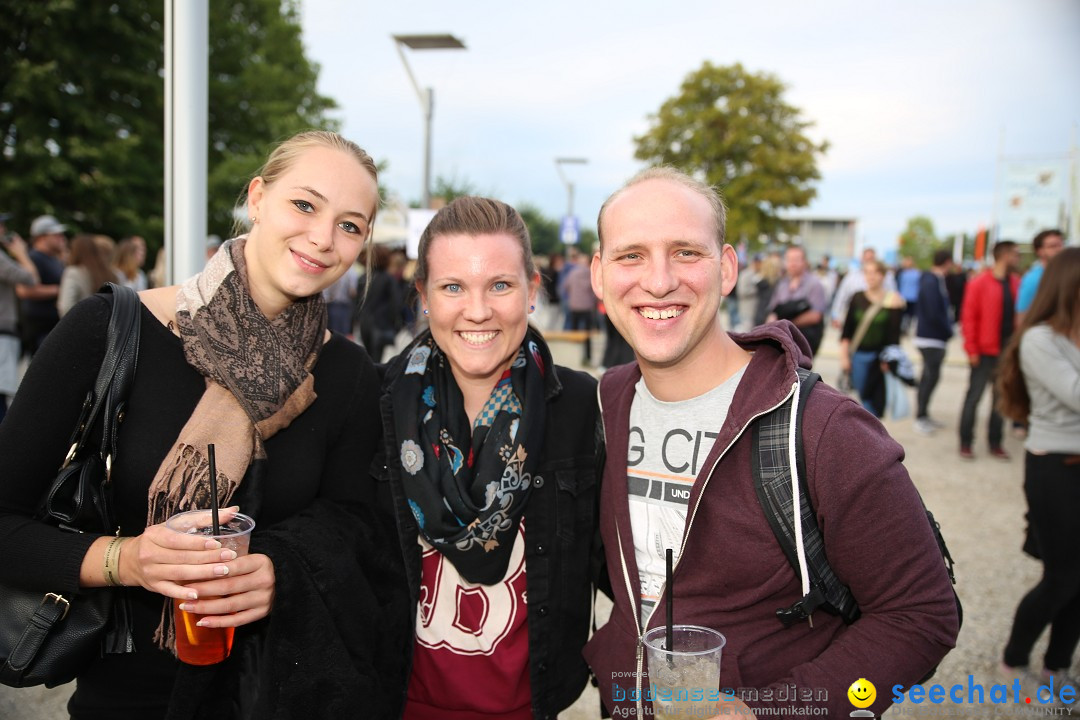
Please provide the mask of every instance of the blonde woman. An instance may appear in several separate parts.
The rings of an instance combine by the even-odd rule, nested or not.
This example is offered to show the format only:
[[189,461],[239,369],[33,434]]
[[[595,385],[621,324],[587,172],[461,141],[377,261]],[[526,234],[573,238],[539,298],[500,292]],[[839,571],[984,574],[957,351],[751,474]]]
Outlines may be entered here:
[[122,239],[116,249],[114,264],[120,276],[122,284],[137,291],[142,291],[149,288],[147,278],[142,268],[146,260],[147,249],[144,239],[139,236],[131,236]]
[[111,263],[115,242],[110,238],[103,235],[79,234],[71,239],[68,262],[61,277],[57,302],[59,313],[61,318],[78,302],[94,294],[107,282],[115,282],[120,278]]
[[[251,231],[226,243],[204,270],[183,285],[143,291],[139,356],[111,476],[120,538],[119,588],[132,606],[134,653],[103,655],[81,673],[68,708],[73,718],[162,718],[177,702],[209,708],[214,717],[230,717],[244,706],[248,717],[268,717],[272,709],[290,716],[342,717],[359,703],[379,707],[363,689],[392,685],[362,676],[354,662],[368,645],[347,648],[337,624],[345,615],[328,611],[340,604],[363,611],[373,623],[359,638],[374,647],[387,623],[354,586],[362,576],[349,543],[359,524],[356,513],[373,491],[363,472],[371,462],[379,437],[376,370],[363,350],[328,330],[321,292],[351,267],[370,235],[378,204],[376,166],[367,152],[334,133],[308,131],[279,144],[247,187]],[[62,461],[84,397],[103,357],[111,300],[97,295],[71,310],[36,357],[0,430],[0,453],[6,460],[0,486],[0,543],[6,548],[0,583],[73,595],[81,589],[108,585],[103,568],[110,537],[71,533],[32,520],[39,499]],[[176,512],[206,507],[210,488],[205,446],[216,444],[219,503],[252,515],[257,523],[249,554],[241,557],[201,538],[169,531],[163,522]],[[233,654],[214,675],[187,676],[175,697],[172,690],[181,667],[172,650],[171,606],[175,598],[207,628],[237,628]],[[204,685],[233,671],[245,675],[245,684]],[[315,693],[318,682],[333,682],[338,694]],[[390,558],[371,544],[363,549]]]

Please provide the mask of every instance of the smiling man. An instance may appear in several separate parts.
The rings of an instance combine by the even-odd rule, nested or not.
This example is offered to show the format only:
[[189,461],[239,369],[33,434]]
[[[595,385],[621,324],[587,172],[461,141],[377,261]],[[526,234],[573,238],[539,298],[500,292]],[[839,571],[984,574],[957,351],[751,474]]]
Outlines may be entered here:
[[[756,493],[751,449],[756,421],[798,394],[800,366],[810,367],[809,346],[791,324],[783,320],[742,335],[728,335],[720,325],[719,303],[735,286],[738,274],[736,252],[724,242],[725,209],[715,190],[670,168],[654,168],[638,174],[605,202],[599,217],[600,249],[591,262],[593,286],[614,324],[635,350],[637,362],[607,372],[599,388],[608,450],[601,497],[601,529],[615,602],[610,621],[597,632],[584,651],[610,712],[623,716],[652,715],[641,638],[646,630],[663,624],[666,611],[665,553],[674,550],[674,623],[712,627],[725,634],[720,687],[736,689],[752,710],[800,704],[846,715],[850,709],[846,689],[859,677],[882,686],[917,682],[953,645],[959,627],[949,579],[917,493],[901,463],[903,452],[871,415],[849,398],[823,385],[808,395],[802,425],[807,487],[832,569],[851,590],[863,614],[849,624],[824,610],[788,627],[778,619],[776,609],[791,606],[807,594],[802,576],[794,571],[763,512]],[[873,710],[881,712],[890,700],[878,697]]]

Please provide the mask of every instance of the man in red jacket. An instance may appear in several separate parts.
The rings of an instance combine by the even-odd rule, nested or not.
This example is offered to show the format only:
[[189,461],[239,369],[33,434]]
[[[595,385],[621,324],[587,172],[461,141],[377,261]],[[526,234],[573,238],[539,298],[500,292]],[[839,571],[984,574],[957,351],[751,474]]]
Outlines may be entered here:
[[994,264],[977,276],[967,285],[962,306],[961,321],[964,344],[971,368],[969,384],[963,406],[960,423],[960,456],[965,459],[974,459],[972,448],[976,412],[987,383],[992,386],[992,404],[988,430],[989,450],[992,457],[1008,461],[1010,456],[1002,447],[1003,421],[997,410],[998,394],[994,384],[998,358],[1012,334],[1016,323],[1015,305],[1019,284],[1019,253],[1015,242],[1001,240],[993,248]]
[[[936,665],[954,643],[959,625],[950,581],[918,495],[902,463],[903,451],[875,418],[852,399],[819,382],[806,399],[801,427],[806,483],[831,567],[856,598],[862,614],[850,624],[823,610],[787,627],[776,613],[809,593],[808,572],[794,571],[761,508],[754,484],[753,438],[756,420],[799,394],[798,367],[810,367],[810,345],[789,321],[770,323],[745,334],[727,334],[720,321],[720,301],[737,285],[737,254],[725,240],[725,209],[715,190],[671,168],[653,168],[638,174],[604,203],[599,220],[600,251],[592,259],[593,288],[603,299],[611,320],[633,348],[637,361],[608,371],[599,385],[607,454],[601,489],[600,527],[614,598],[610,621],[596,632],[583,651],[599,682],[601,698],[614,718],[651,716],[649,667],[640,642],[645,631],[663,624],[667,608],[665,555],[673,550],[672,610],[674,623],[707,626],[725,634],[719,683],[761,716],[790,712],[846,718],[853,708],[846,691],[863,678],[879,688],[870,710],[878,715],[892,703],[899,687],[909,687]],[[729,699],[728,714],[741,708]],[[793,423],[786,441],[795,443]]]

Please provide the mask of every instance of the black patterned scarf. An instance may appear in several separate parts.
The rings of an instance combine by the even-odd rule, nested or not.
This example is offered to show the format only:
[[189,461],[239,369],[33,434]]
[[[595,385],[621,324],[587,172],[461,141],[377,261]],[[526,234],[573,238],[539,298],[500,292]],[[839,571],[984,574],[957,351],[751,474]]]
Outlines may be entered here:
[[[323,346],[327,320],[325,305],[319,293],[296,301],[271,321],[261,311],[250,294],[244,251],[246,235],[227,242],[208,262],[204,270],[184,283],[178,291],[176,319],[188,363],[205,377],[206,390],[152,480],[148,494],[147,525],[158,524],[180,511],[210,508],[209,468],[205,450],[210,442],[215,446],[219,506],[227,506],[251,468],[253,476],[259,476],[266,457],[264,441],[289,424],[316,400],[312,372]],[[167,619],[154,637],[162,645],[173,645]]]
[[448,361],[429,332],[420,336],[407,351],[406,367],[393,386],[392,397],[404,488],[423,537],[455,566],[460,575],[470,582],[491,585],[505,578],[514,541],[529,495],[542,446],[546,413],[545,376],[552,366],[548,347],[530,328],[510,368],[503,374],[471,427],[464,406],[463,396],[453,376]]

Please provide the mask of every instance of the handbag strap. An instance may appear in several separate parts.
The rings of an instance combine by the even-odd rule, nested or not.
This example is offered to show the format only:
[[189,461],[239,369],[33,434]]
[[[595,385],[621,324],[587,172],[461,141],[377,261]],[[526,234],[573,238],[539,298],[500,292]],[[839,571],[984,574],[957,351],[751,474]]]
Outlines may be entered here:
[[[88,439],[100,416],[105,415],[106,420],[103,426],[100,456],[106,467],[106,483],[109,482],[112,460],[115,455],[119,424],[122,420],[128,391],[133,380],[136,367],[140,334],[140,301],[136,292],[130,288],[109,282],[102,287],[102,292],[112,292],[114,300],[107,332],[106,351],[93,388],[87,394],[79,420],[73,432],[69,450],[60,470],[65,468],[77,457],[81,456]],[[62,491],[61,474],[47,493],[43,510],[45,518],[53,515],[53,496]],[[104,507],[106,526],[112,525],[109,509]]]
[[881,300],[874,303],[869,307],[866,313],[861,320],[852,339],[851,346],[851,352],[857,351],[868,330],[871,323],[876,315],[883,307],[886,295],[882,296]]
[[[105,422],[102,439],[101,456],[107,467],[107,471],[111,470],[111,461],[115,457],[119,425],[122,421],[129,389],[133,381],[137,363],[140,335],[140,319],[141,303],[136,292],[125,286],[107,282],[106,286],[114,294],[114,303],[108,331],[109,341],[102,370],[108,365],[112,368],[112,375],[102,397],[99,388],[99,397],[103,403]],[[98,383],[103,379],[99,373]]]
[[[105,354],[93,387],[87,394],[78,420],[69,442],[69,449],[61,468],[66,467],[81,451],[106,404],[114,378],[120,369],[125,394],[134,373],[134,362],[137,355],[139,336],[138,314],[140,302],[136,293],[132,289],[109,282],[102,286],[101,290],[113,294],[114,300],[107,332],[107,344]],[[114,403],[124,396],[114,397]]]

